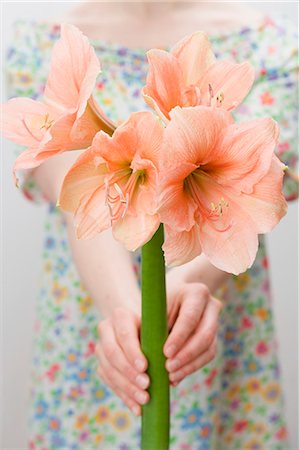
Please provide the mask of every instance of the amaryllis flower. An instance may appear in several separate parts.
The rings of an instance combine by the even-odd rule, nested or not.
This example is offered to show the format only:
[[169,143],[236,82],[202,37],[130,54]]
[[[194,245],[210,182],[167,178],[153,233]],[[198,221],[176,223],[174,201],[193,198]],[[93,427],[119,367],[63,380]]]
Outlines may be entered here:
[[254,81],[254,68],[247,62],[238,64],[228,60],[216,61],[207,37],[203,32],[197,32],[179,41],[169,52],[158,49],[148,50],[149,71],[143,92],[145,101],[152,107],[166,123],[169,118],[169,112],[176,106],[184,107],[201,105],[218,107],[230,111],[239,105],[248,93]]
[[253,263],[258,247],[258,234],[270,231],[286,213],[286,202],[281,192],[284,166],[273,153],[277,143],[279,131],[276,122],[269,118],[253,120],[239,124],[232,123],[231,114],[223,110],[201,106],[187,108],[175,108],[170,114],[171,120],[165,130],[163,144],[161,148],[159,212],[166,229],[166,240],[163,246],[167,263],[171,265],[183,264],[203,252],[214,265],[225,271],[236,274],[245,271]]
[[59,201],[60,205],[64,210],[74,212],[78,238],[88,238],[112,226],[113,236],[125,245],[128,250],[134,250],[150,240],[160,224],[159,216],[156,212],[157,203],[157,177],[158,155],[164,129],[160,122],[149,112],[133,113],[126,122],[119,126],[111,137],[103,131],[97,133],[90,148],[84,152],[65,177]]
[[94,51],[87,39],[77,28],[71,25],[63,24],[61,28],[61,37],[53,48],[50,73],[45,88],[43,101],[36,101],[29,98],[11,98],[2,108],[2,128],[4,136],[18,144],[28,147],[16,160],[14,167],[14,171],[36,167],[49,157],[63,151],[86,148],[90,145],[94,136],[100,129],[112,133],[115,127],[95,102],[91,94],[95,84],[96,78],[100,71],[100,64]]

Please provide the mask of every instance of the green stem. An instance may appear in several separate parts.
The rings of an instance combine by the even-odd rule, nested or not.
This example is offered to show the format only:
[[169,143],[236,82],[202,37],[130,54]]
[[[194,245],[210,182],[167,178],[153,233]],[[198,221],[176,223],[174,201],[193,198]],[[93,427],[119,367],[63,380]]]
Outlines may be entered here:
[[165,357],[163,353],[163,347],[168,334],[165,276],[165,266],[163,253],[161,248],[164,240],[163,225],[161,224],[158,230],[149,242],[142,247],[142,313],[141,336],[141,347],[148,361],[148,374],[150,378],[150,386],[149,390],[150,402],[142,407],[142,450],[168,450],[169,446],[169,384],[168,373],[165,367]]

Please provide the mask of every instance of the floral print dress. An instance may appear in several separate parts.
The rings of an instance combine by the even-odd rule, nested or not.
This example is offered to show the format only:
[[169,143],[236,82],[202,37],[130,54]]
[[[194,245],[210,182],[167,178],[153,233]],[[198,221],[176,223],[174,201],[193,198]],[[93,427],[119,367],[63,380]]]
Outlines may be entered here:
[[[71,257],[65,226],[60,211],[49,203],[45,226],[42,266],[42,280],[37,301],[28,444],[30,450],[52,450],[56,449],[79,450],[138,450],[140,443],[140,422],[96,375],[97,362],[94,352],[100,314],[82,285]],[[171,390],[171,450],[287,450],[289,446],[283,407],[283,399],[269,283],[268,261],[263,237],[253,267],[239,277],[232,276],[216,295],[225,302],[220,323],[218,351],[214,360]],[[233,114],[240,121],[269,115],[278,121],[281,131],[277,154],[290,168],[294,168],[296,161],[296,71],[298,67],[296,59],[296,36],[290,27],[266,17],[254,28],[244,28],[234,32],[210,37],[216,57],[240,61],[249,60],[254,66],[256,73],[254,86],[245,101]],[[147,72],[147,62],[144,49],[134,50],[100,40],[91,40],[102,65],[102,73],[98,78],[95,91],[96,99],[116,123],[126,119],[131,112],[146,109],[140,94]],[[48,72],[52,47],[60,35],[59,25],[18,21],[15,25],[15,36],[7,55],[6,70],[10,97],[19,96],[41,98]],[[31,178],[27,177],[22,180],[22,190],[27,198],[37,203],[44,200]],[[292,176],[286,176],[284,186],[285,196],[289,201],[297,197],[297,186]],[[134,256],[135,275],[139,275],[139,253]]]

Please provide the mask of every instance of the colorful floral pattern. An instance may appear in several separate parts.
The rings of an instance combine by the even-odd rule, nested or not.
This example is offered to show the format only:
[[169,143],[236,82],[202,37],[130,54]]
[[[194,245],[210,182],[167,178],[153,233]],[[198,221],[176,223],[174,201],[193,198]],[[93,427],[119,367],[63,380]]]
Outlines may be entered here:
[[[140,440],[140,420],[132,415],[122,402],[101,382],[96,373],[97,362],[94,353],[100,315],[81,283],[70,254],[65,224],[57,207],[49,205],[45,229],[42,282],[37,302],[29,427],[30,431],[29,446],[31,450],[61,449],[74,450],[110,449],[121,450],[137,450]],[[171,393],[171,449],[180,450],[287,450],[289,446],[283,408],[279,366],[269,285],[268,262],[263,238],[260,238],[260,246],[256,260],[252,268],[238,277],[232,276],[217,294],[225,304],[219,330],[219,342],[217,356],[211,363],[179,384]],[[266,17],[259,27],[242,29],[236,32],[210,37],[217,56],[221,58],[233,58],[240,61],[250,60],[256,70],[256,82],[246,101],[233,113],[238,121],[269,114],[279,122],[281,129],[280,141],[277,151],[280,158],[292,168],[296,162],[296,70],[298,66],[295,52],[297,39],[290,26],[283,26]],[[140,90],[146,80],[147,64],[144,49],[133,50],[99,40],[92,41],[101,62],[103,71],[97,82],[95,96],[110,117],[118,122],[128,117],[129,113],[146,108],[140,95]],[[15,38],[7,56],[7,76],[10,96],[28,96],[38,99],[42,94],[49,67],[52,46],[59,36],[59,26],[21,21],[15,24]],[[39,202],[42,198],[30,176],[22,181],[22,189],[28,199]],[[286,177],[284,186],[286,198],[291,199],[297,197],[297,187],[291,177]],[[139,274],[139,253],[133,256],[135,271]]]

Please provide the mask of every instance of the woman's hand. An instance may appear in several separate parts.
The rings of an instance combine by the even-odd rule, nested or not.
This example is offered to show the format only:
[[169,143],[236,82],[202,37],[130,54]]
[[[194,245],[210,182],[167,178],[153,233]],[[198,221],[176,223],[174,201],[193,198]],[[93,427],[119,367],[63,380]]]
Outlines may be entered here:
[[[214,358],[216,350],[218,319],[222,305],[220,301],[212,297],[207,287],[201,283],[182,283],[179,287],[169,286],[168,303],[168,324],[171,331],[164,347],[165,355],[169,358],[166,363],[166,367],[169,372],[170,383],[174,386],[188,375],[202,367]],[[107,319],[101,321],[98,328],[100,339],[96,348],[96,353],[99,360],[98,374],[105,383],[119,396],[135,415],[141,415],[141,406],[149,401],[149,393],[145,390],[149,387],[150,379],[145,372],[147,368],[147,361],[140,348],[140,314],[125,307],[117,307]]]
[[131,410],[137,416],[141,414],[141,405],[149,402],[149,395],[146,390],[150,381],[148,376],[145,372],[147,368],[147,361],[140,348],[140,341],[139,336],[141,319],[139,314],[127,308],[117,307],[113,312],[109,318],[101,321],[98,328],[100,340],[96,347],[96,352],[100,364],[98,369],[98,373],[101,378],[124,402]]
[[171,384],[175,386],[187,376],[209,363],[216,355],[219,314],[223,306],[220,300],[213,297],[206,285],[198,282],[188,283],[187,282],[179,284],[175,280],[174,285],[168,282],[168,318],[170,333],[164,347],[164,353],[167,357],[166,366]]

